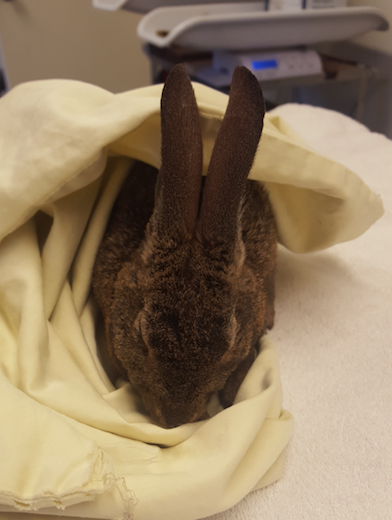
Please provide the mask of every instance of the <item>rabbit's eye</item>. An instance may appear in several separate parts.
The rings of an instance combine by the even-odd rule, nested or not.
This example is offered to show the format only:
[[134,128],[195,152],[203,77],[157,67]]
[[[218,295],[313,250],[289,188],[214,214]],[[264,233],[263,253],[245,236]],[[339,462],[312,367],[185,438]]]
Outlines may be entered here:
[[139,338],[139,344],[144,352],[146,353],[144,354],[148,354],[149,350],[147,344],[145,340],[145,333],[143,325],[143,316],[142,312],[140,312],[137,317],[135,321],[135,328],[137,329]]
[[142,351],[147,355],[149,352],[148,348],[145,342],[144,341],[142,336],[140,334],[140,340],[139,344],[141,348]]

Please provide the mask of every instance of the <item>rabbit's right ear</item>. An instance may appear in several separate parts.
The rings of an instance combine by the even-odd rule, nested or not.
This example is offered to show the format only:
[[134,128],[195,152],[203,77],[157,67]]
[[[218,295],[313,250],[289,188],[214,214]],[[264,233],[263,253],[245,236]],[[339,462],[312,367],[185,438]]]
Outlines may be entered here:
[[161,103],[162,163],[157,182],[157,215],[158,233],[171,236],[180,234],[191,237],[195,228],[198,211],[201,185],[203,157],[201,132],[198,109],[192,85],[183,65],[176,65],[171,71],[167,78],[163,89]]

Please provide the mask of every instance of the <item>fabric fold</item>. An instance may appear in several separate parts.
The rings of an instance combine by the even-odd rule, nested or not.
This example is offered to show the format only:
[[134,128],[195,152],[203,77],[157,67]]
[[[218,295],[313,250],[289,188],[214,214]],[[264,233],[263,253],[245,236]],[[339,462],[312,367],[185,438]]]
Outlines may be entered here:
[[[0,152],[2,159],[2,189],[0,195],[0,239],[28,219],[40,207],[90,183],[102,174],[107,150],[147,162],[159,168],[160,163],[160,98],[162,86],[157,85],[115,95],[95,86],[68,80],[50,80],[21,84],[0,100],[0,112],[4,123],[0,126]],[[382,201],[361,180],[358,176],[343,166],[310,150],[279,117],[266,115],[262,139],[249,177],[268,183],[281,243],[295,252],[306,252],[325,248],[339,242],[355,238],[368,229],[383,213]],[[228,97],[202,85],[193,84],[200,111],[204,153],[204,167],[206,171],[215,138],[227,104]],[[312,226],[304,226],[307,221],[313,222]]]

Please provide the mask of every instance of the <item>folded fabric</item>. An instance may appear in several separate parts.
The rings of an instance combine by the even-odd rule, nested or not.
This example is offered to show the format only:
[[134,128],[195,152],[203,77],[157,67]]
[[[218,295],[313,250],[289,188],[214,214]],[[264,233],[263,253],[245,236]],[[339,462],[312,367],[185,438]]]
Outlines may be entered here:
[[[0,511],[29,511],[92,518],[119,518],[191,520],[229,508],[249,492],[267,485],[282,477],[285,447],[291,435],[294,420],[282,407],[282,392],[276,351],[267,337],[263,340],[260,353],[240,389],[233,406],[225,410],[212,402],[211,419],[167,430],[152,424],[130,384],[122,380],[114,387],[105,372],[98,353],[99,333],[96,308],[90,293],[91,274],[96,254],[114,201],[134,158],[160,167],[160,85],[115,95],[94,86],[66,80],[50,80],[19,85],[0,102]],[[267,115],[263,135],[250,177],[268,184],[281,243],[295,252],[313,251],[359,236],[383,214],[382,201],[352,171],[309,150],[281,119]],[[227,103],[227,97],[201,85],[195,85],[202,127],[205,167]]]

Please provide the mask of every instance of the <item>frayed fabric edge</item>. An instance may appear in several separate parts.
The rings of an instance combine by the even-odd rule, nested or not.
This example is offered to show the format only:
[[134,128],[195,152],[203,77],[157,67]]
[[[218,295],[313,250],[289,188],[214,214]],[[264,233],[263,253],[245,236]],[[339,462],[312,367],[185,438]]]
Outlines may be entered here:
[[90,474],[84,484],[78,488],[69,491],[65,493],[55,494],[49,491],[43,491],[41,494],[30,497],[21,497],[14,493],[0,490],[0,505],[3,506],[11,507],[21,512],[34,512],[44,508],[55,508],[60,511],[64,511],[67,508],[81,503],[93,501],[97,496],[107,492],[113,491],[117,488],[118,493],[123,501],[124,509],[122,516],[116,518],[116,520],[131,520],[133,517],[133,509],[137,502],[134,492],[127,487],[124,477],[115,477],[114,464],[110,456],[105,453],[102,449],[98,448],[92,459]]

